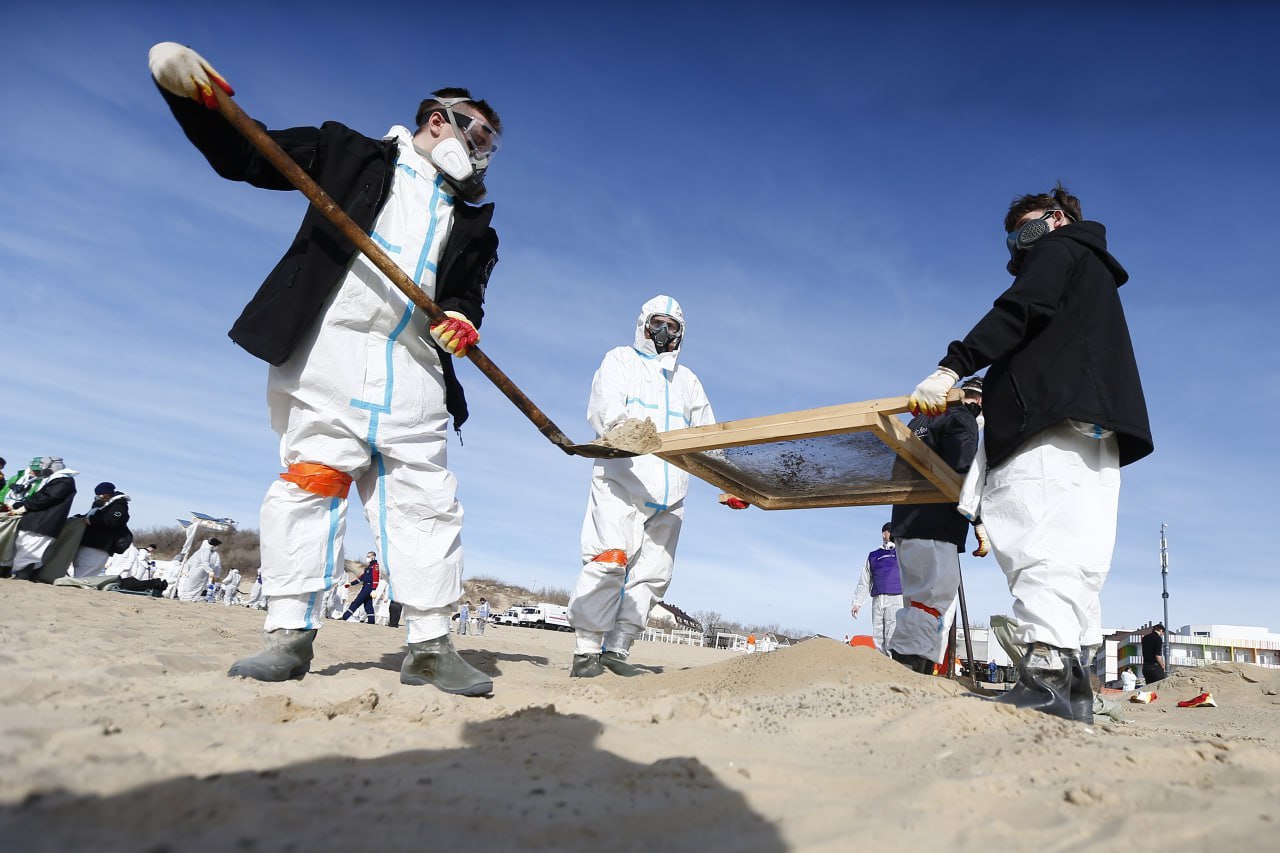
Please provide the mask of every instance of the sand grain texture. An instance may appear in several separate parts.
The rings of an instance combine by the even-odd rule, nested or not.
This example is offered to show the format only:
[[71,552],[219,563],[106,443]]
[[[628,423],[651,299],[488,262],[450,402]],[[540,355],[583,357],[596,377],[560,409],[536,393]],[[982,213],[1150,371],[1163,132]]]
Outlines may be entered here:
[[[570,681],[571,634],[492,627],[485,636],[456,638],[467,658],[496,678],[493,698],[467,699],[398,684],[403,632],[378,626],[326,622],[311,673],[304,681],[270,685],[229,679],[223,673],[236,657],[257,647],[260,612],[0,580],[0,849],[32,851],[396,850],[494,849],[577,850],[834,851],[912,846],[951,850],[1065,850],[1120,845],[1127,850],[1271,850],[1280,818],[1280,681],[1275,672],[1237,664],[1211,667],[1164,681],[1153,706],[1125,705],[1130,723],[1088,728],[982,701],[951,682],[918,676],[870,651],[819,639],[770,654],[752,655],[660,644],[638,643],[632,659],[655,672],[642,678]],[[1218,709],[1176,709],[1175,703],[1207,689],[1216,695]]]

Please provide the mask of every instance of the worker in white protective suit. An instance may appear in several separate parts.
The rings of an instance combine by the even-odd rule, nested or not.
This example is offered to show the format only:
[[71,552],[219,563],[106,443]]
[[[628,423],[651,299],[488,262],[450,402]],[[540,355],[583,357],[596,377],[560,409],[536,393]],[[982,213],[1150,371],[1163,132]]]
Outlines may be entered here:
[[253,584],[251,588],[249,596],[244,603],[247,607],[259,609],[265,609],[265,603],[263,589],[263,578],[261,568],[259,568]]
[[234,603],[239,603],[238,588],[242,578],[241,572],[236,568],[233,567],[228,573],[221,583],[221,595],[224,606],[230,606]]
[[[472,205],[484,196],[483,176],[500,140],[501,122],[492,108],[463,89],[440,89],[419,104],[413,128],[395,125],[380,139],[369,138],[335,122],[268,132],[447,315],[432,322],[317,212],[307,212],[297,237],[230,332],[234,341],[269,363],[268,404],[285,472],[269,489],[262,506],[260,532],[268,607],[262,652],[236,661],[227,674],[271,682],[302,677],[309,669],[325,591],[341,580],[348,493],[354,482],[383,560],[392,598],[404,604],[409,648],[401,669],[401,682],[472,696],[492,692],[492,679],[460,657],[449,639],[450,615],[462,592],[462,510],[446,457],[448,417],[459,426],[467,412],[451,361],[477,343],[489,273],[497,260],[497,233],[490,227],[493,205]],[[231,89],[203,57],[181,45],[163,42],[150,49],[152,75],[184,133],[221,175],[265,189],[285,189],[279,173],[214,112],[213,88]]]
[[196,551],[184,561],[179,575],[177,599],[181,601],[192,602],[205,599],[209,584],[214,583],[221,572],[221,559],[216,549],[222,544],[218,538],[211,538],[204,541]]
[[[570,676],[591,678],[608,670],[627,677],[643,672],[626,660],[633,642],[644,631],[652,606],[661,601],[670,583],[688,486],[688,474],[654,455],[598,460],[594,464],[587,511],[581,534],[582,569],[569,604],[569,617],[578,637]],[[587,414],[590,425],[600,437],[627,418],[652,420],[659,432],[714,423],[713,410],[695,373],[677,362],[687,331],[680,305],[669,296],[657,296],[645,303],[636,321],[633,344],[609,350],[593,379]],[[746,508],[746,503],[734,498],[733,508]]]

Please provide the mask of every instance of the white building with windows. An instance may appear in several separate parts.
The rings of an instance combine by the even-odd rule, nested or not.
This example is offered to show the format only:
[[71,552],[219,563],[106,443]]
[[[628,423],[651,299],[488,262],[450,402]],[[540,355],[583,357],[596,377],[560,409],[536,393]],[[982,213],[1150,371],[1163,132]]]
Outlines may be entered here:
[[[1176,632],[1167,632],[1169,654],[1165,666],[1171,671],[1181,667],[1194,667],[1227,662],[1241,663],[1280,669],[1280,635],[1264,627],[1211,624],[1181,626]],[[1107,635],[1105,643],[1106,673],[1098,672],[1105,682],[1116,680],[1123,668],[1130,667],[1140,676],[1142,664],[1141,638],[1150,632],[1150,626],[1134,631],[1120,631]]]

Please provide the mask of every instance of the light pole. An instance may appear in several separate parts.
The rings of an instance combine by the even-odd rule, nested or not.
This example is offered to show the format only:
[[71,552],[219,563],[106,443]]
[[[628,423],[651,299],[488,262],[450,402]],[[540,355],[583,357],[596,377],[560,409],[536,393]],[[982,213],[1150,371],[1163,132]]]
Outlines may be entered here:
[[1160,558],[1162,581],[1163,615],[1165,629],[1163,637],[1163,657],[1166,663],[1170,661],[1169,648],[1169,618],[1168,603],[1169,595],[1167,586],[1168,566],[1168,550],[1166,534],[1167,524],[1162,523],[1160,537]]

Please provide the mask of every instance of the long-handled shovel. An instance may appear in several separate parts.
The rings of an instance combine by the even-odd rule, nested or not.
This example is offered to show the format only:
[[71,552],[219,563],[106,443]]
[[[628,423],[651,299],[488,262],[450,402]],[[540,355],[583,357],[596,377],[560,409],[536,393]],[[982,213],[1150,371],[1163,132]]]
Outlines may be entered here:
[[[442,311],[347,215],[309,175],[293,160],[217,86],[212,86],[220,113],[241,133],[350,240],[377,266],[406,297],[425,312],[433,325],[446,319]],[[539,430],[550,441],[568,454],[592,458],[614,458],[631,457],[637,454],[623,449],[595,444],[574,444],[478,347],[472,346],[466,355]]]

